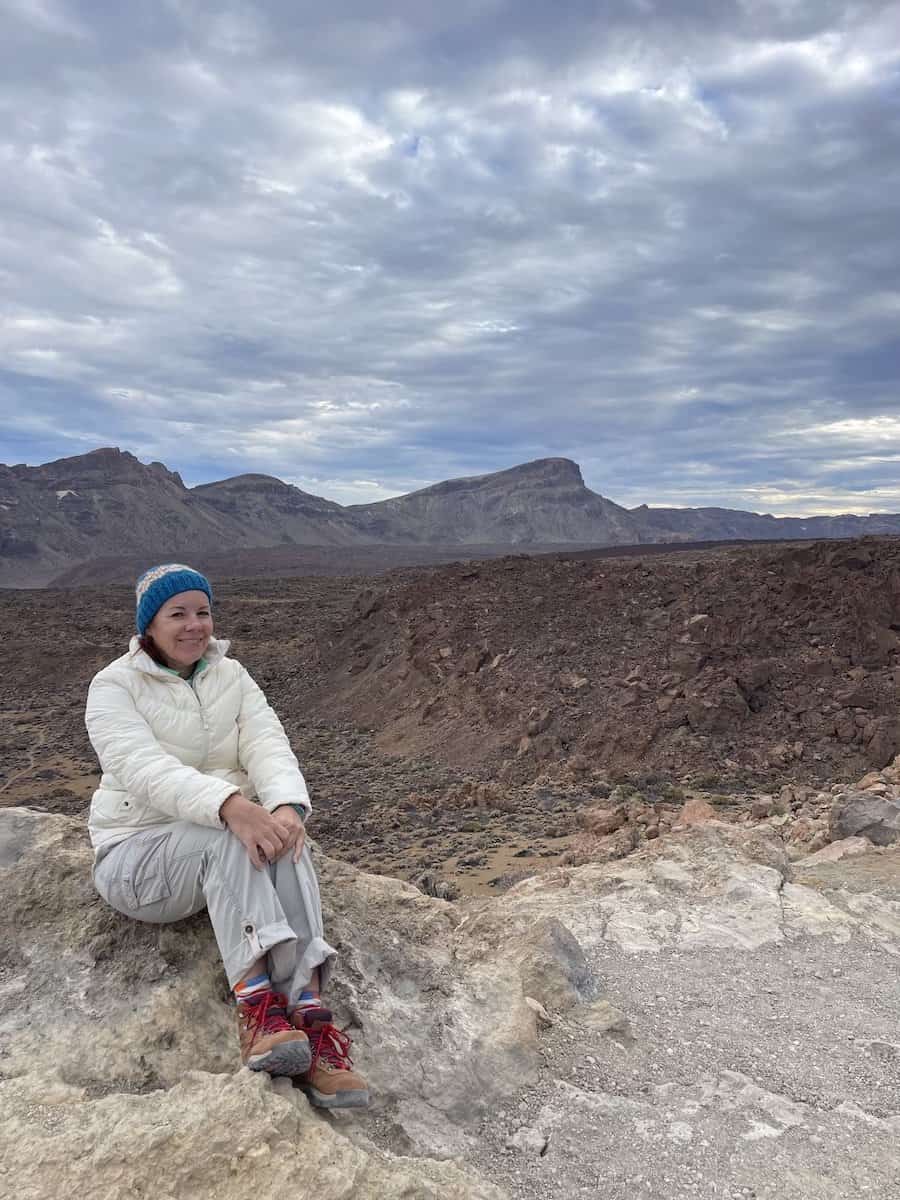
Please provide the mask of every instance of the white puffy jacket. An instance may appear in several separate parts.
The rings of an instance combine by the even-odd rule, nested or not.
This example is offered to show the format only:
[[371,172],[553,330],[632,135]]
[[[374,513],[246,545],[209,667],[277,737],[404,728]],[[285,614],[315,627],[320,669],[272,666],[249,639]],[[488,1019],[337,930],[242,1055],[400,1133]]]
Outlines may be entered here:
[[283,804],[299,804],[309,812],[310,802],[306,784],[282,725],[260,689],[240,663],[227,657],[229,642],[212,639],[192,683],[162,668],[141,648],[135,636],[128,652],[99,672],[90,683],[86,711],[87,732],[104,772],[91,804],[89,826],[91,841],[98,854],[140,829],[179,819],[222,829],[219,808],[237,790],[271,811]]

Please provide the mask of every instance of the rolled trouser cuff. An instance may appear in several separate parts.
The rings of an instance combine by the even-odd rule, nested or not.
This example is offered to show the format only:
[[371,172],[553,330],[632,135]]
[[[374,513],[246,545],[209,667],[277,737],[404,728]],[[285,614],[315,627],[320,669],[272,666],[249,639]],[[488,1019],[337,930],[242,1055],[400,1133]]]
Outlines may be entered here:
[[301,959],[297,961],[283,952],[281,947],[276,947],[270,956],[273,966],[272,978],[291,980],[288,992],[288,1005],[296,1005],[301,993],[310,981],[313,972],[317,967],[319,971],[319,990],[324,990],[331,975],[338,952],[321,937],[314,937],[307,946]]
[[[296,935],[289,925],[283,921],[257,928],[250,920],[243,920],[241,926],[241,939],[233,948],[220,948],[229,984],[232,989],[258,960],[276,953],[283,955],[293,963],[296,952]],[[277,977],[281,972],[274,972]]]

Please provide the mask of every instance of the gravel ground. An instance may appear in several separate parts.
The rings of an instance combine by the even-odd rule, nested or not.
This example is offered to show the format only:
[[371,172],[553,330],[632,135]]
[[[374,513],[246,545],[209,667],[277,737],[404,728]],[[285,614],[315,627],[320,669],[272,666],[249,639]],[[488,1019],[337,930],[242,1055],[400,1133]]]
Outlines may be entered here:
[[820,939],[746,954],[672,951],[634,957],[611,947],[592,963],[607,998],[628,1017],[634,1041],[578,1026],[578,1010],[559,1019],[544,1036],[544,1066],[539,1084],[484,1124],[471,1160],[478,1171],[506,1188],[515,1200],[562,1200],[573,1196],[632,1197],[777,1197],[781,1200],[894,1199],[900,1194],[900,978],[895,960],[859,939],[842,946]]

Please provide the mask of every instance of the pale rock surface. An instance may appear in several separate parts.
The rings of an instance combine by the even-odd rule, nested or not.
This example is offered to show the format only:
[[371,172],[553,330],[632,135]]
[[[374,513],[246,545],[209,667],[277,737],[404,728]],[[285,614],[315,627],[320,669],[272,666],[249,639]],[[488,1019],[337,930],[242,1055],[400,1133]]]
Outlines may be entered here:
[[654,840],[624,861],[547,870],[495,898],[446,903],[399,882],[318,857],[329,935],[342,954],[331,999],[376,1097],[371,1112],[322,1117],[288,1086],[240,1071],[225,986],[205,916],[164,929],[139,925],[114,915],[92,891],[84,832],[71,818],[0,809],[0,906],[4,922],[0,985],[0,1192],[33,1198],[72,1192],[113,1198],[151,1193],[210,1200],[290,1193],[296,1197],[520,1198],[527,1200],[753,1194],[797,1200],[865,1194],[872,1200],[894,1200],[900,1167],[896,1015],[900,1005],[900,846],[792,864],[778,828],[712,822]]
[[789,882],[791,867],[784,846],[775,832],[765,827],[744,830],[713,822],[652,843],[627,860],[572,870],[555,869],[526,880],[489,904],[494,919],[524,930],[536,921],[552,897],[557,918],[585,948],[601,939],[634,954],[684,947],[752,950],[798,936],[829,931],[832,937],[844,941],[855,933],[884,943],[887,953],[900,953],[900,907],[894,899],[872,897],[872,922],[858,919],[859,898],[838,889],[827,894]]
[[243,1070],[226,1076],[189,1071],[172,1089],[141,1095],[119,1093],[92,1100],[83,1088],[51,1084],[32,1074],[0,1082],[3,1142],[0,1158],[0,1194],[22,1200],[40,1200],[67,1193],[92,1198],[148,1196],[178,1200],[209,1196],[221,1200],[250,1200],[279,1195],[336,1200],[502,1200],[502,1193],[491,1185],[468,1178],[451,1164],[431,1160],[394,1158],[374,1150],[364,1151],[315,1115],[303,1096],[288,1083]]
[[[330,997],[342,1025],[348,1025],[359,1046],[359,1064],[382,1103],[394,1106],[397,1129],[408,1147],[425,1146],[431,1153],[460,1154],[467,1144],[461,1128],[513,1089],[534,1080],[537,1067],[537,1019],[525,996],[551,1007],[574,1003],[589,982],[581,951],[571,934],[550,915],[533,923],[518,942],[508,943],[499,928],[485,928],[482,937],[456,936],[464,917],[456,906],[424,896],[411,886],[324,860],[319,865],[329,938],[341,951],[341,971]],[[24,968],[9,972],[0,997],[10,1015],[0,1018],[0,1048],[17,1071],[53,1066],[67,1082],[101,1091],[169,1087],[181,1078],[186,1064],[213,1072],[232,1071],[240,1064],[225,982],[205,915],[172,926],[152,927],[118,917],[94,892],[90,879],[90,856],[82,830],[71,819],[13,809],[0,811],[0,863],[13,867],[0,873],[0,903],[10,922],[10,960],[22,957]],[[67,997],[63,1020],[57,1008],[59,995]],[[91,1054],[85,1054],[81,1037],[90,1037]]]
[[698,825],[717,820],[717,814],[709,803],[698,797],[694,797],[686,802],[678,815],[678,822],[683,825],[688,826]]
[[823,862],[837,862],[845,858],[867,853],[871,851],[873,845],[867,839],[860,837],[847,837],[830,843],[813,853],[807,855],[794,865],[801,867]]

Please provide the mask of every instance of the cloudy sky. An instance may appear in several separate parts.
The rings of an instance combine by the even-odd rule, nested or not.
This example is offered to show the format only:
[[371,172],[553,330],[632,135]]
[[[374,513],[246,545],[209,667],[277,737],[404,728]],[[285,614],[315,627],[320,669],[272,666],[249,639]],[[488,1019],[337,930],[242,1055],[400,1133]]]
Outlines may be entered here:
[[168,464],[192,484],[249,471],[267,472],[344,503],[384,498],[453,476],[480,474],[546,455],[574,457],[590,487],[622,503],[718,504],[779,513],[900,511],[900,4],[893,0],[330,0],[0,0],[0,461],[38,463],[111,444]]

